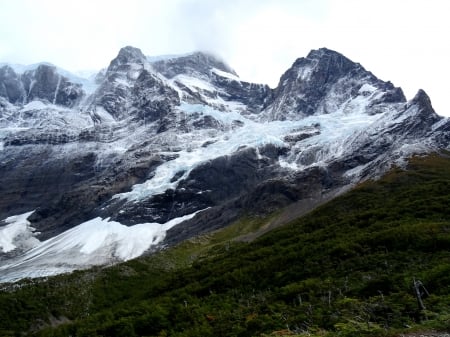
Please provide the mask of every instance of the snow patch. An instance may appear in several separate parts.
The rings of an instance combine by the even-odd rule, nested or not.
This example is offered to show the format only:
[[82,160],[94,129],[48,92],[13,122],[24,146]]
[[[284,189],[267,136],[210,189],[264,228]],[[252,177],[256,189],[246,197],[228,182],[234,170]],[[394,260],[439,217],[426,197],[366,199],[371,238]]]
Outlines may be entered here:
[[370,84],[366,83],[364,83],[360,88],[358,92],[361,94],[367,93],[371,93],[377,90],[377,88]]
[[176,76],[172,79],[176,82],[174,83],[179,82],[187,87],[193,91],[198,91],[198,89],[213,92],[217,91],[217,88],[216,88],[211,84],[201,79],[182,74]]
[[306,66],[299,69],[298,70],[297,76],[297,80],[301,80],[304,81],[309,80],[314,69],[315,68],[308,66]]
[[172,54],[162,55],[150,56],[146,56],[147,61],[151,63],[157,62],[160,61],[165,61],[178,58],[185,57],[193,54],[191,53],[185,53],[183,54]]
[[27,219],[34,211],[29,212],[18,215],[8,217],[3,221],[8,224],[0,228],[0,248],[3,253],[6,253],[15,250],[19,246],[23,246],[30,247],[35,246],[40,241],[33,237],[34,233],[34,228],[30,226],[30,223]]
[[[167,230],[182,222],[191,219],[202,210],[194,213],[173,219],[163,224],[155,223],[143,223],[128,227],[109,219],[96,218],[83,223],[43,242],[39,242],[37,246],[20,256],[4,262],[0,267],[0,282],[11,282],[26,277],[37,277],[53,275],[93,266],[129,260],[141,255],[152,246],[161,242],[165,237]],[[9,218],[14,224],[19,223],[23,224],[25,220],[32,212],[17,217]],[[5,242],[9,243],[9,237]]]
[[21,111],[24,112],[36,110],[40,110],[45,109],[48,107],[48,104],[38,100],[34,100],[24,106]]
[[216,68],[212,68],[211,71],[211,72],[216,74],[222,77],[232,80],[240,82],[240,78],[237,76],[233,74],[226,72],[223,71]]

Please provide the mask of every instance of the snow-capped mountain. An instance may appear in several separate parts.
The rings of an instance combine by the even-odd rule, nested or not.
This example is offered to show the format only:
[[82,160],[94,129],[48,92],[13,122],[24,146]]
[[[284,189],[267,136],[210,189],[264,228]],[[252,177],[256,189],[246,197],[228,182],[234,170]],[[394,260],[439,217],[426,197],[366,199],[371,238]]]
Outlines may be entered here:
[[324,48],[310,52],[307,57],[298,59],[282,77],[277,88],[241,81],[232,68],[214,56],[198,52],[179,56],[147,57],[138,48],[124,47],[106,69],[90,80],[81,81],[45,63],[21,72],[8,65],[0,66],[0,219],[4,219],[0,225],[0,282],[49,275],[100,264],[108,264],[136,257],[146,252],[228,225],[244,214],[266,214],[291,204],[286,220],[340,193],[363,179],[375,178],[394,165],[403,165],[409,156],[448,148],[450,140],[450,121],[435,114],[427,94],[421,90],[408,102],[401,89],[379,79],[359,65],[336,52]]

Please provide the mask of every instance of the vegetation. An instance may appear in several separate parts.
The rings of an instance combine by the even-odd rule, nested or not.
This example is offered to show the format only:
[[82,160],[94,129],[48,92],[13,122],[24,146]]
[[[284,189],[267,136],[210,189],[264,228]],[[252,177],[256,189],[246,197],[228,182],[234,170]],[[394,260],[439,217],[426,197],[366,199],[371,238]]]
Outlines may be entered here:
[[157,254],[108,268],[98,268],[36,281],[28,280],[14,286],[7,286],[0,292],[0,336],[13,336],[25,334],[35,336],[303,336],[394,336],[400,332],[418,329],[449,330],[450,324],[450,159],[445,154],[412,159],[407,170],[395,169],[378,181],[368,181],[303,217],[270,232],[249,244],[232,239],[263,226],[268,219],[247,218],[221,231],[186,242]]

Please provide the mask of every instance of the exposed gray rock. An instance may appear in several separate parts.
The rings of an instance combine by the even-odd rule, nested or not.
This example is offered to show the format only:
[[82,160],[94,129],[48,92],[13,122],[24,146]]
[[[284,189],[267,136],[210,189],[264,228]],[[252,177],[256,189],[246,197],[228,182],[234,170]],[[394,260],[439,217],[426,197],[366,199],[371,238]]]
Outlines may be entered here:
[[283,119],[297,119],[319,113],[330,113],[339,108],[347,101],[359,95],[370,95],[370,92],[360,91],[364,84],[374,87],[382,92],[382,96],[372,101],[371,105],[375,106],[384,103],[397,103],[406,101],[401,88],[396,88],[389,82],[383,82],[364,69],[360,64],[353,62],[344,56],[334,51],[324,48],[310,52],[306,58],[300,58],[295,61],[291,68],[282,75],[278,86],[275,90],[273,102],[267,109],[267,118],[272,120]]
[[0,96],[5,97],[9,102],[14,104],[17,103],[24,103],[26,96],[25,90],[23,84],[19,75],[15,73],[13,69],[9,66],[4,66],[0,68]]

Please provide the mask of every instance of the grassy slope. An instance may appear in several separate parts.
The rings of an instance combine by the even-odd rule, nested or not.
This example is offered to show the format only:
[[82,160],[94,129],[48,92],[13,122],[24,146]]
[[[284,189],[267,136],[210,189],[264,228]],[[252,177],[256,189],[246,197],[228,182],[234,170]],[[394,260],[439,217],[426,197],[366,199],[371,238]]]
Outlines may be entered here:
[[[378,182],[368,182],[322,206],[310,214],[265,235],[251,243],[236,242],[231,239],[264,226],[271,219],[245,219],[224,230],[192,240],[158,254],[106,269],[95,269],[52,278],[45,282],[24,286],[14,292],[6,291],[0,293],[0,335],[14,335],[15,331],[35,331],[40,336],[252,336],[309,333],[317,335],[364,336],[390,335],[407,327],[447,329],[450,325],[450,160],[446,156],[435,156],[411,159],[409,171],[393,170]],[[412,286],[414,278],[421,280],[430,295],[423,299],[427,310],[419,310]],[[59,327],[41,329],[50,323]],[[61,324],[70,319],[70,324]]]

